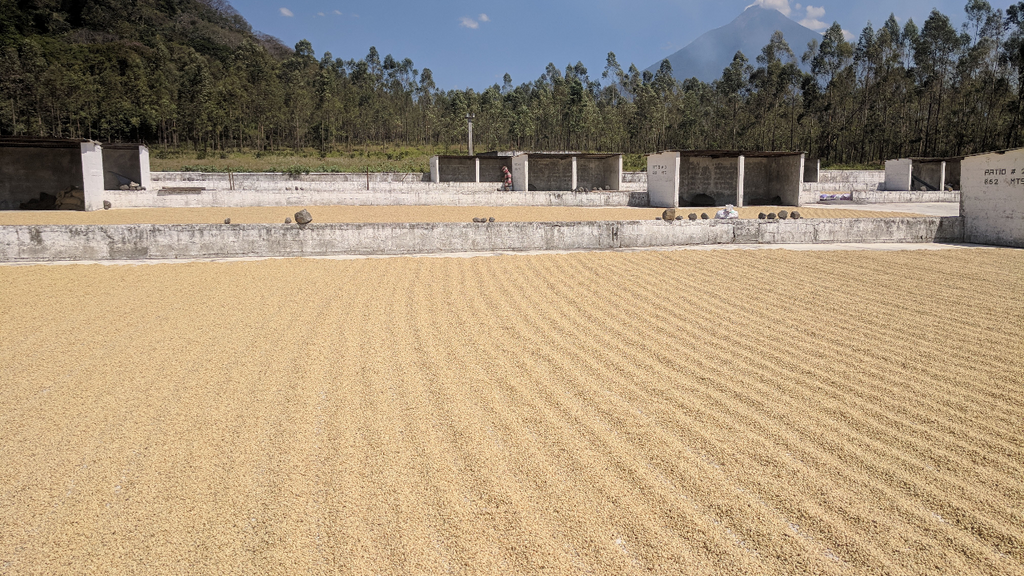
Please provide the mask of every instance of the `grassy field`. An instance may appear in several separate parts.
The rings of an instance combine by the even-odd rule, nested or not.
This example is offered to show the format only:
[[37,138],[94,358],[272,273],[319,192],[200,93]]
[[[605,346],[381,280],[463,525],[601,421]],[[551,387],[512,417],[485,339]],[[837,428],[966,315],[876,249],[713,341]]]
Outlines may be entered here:
[[1024,251],[961,249],[911,252],[682,251],[457,258],[306,260],[118,266],[85,265],[0,267],[0,573],[9,574],[881,574],[1021,574],[1024,570],[1024,394]]
[[[664,210],[659,208],[585,208],[563,207],[460,207],[438,206],[306,206],[316,222],[469,222],[475,217],[494,217],[499,221],[589,221],[654,219],[661,216]],[[218,208],[164,208],[118,209],[88,212],[55,210],[45,211],[0,211],[0,225],[13,225],[130,224],[134,223],[157,224],[221,223],[228,217],[234,224],[251,223],[280,223],[305,207],[299,206],[278,207]],[[841,218],[914,217],[919,215],[910,213],[806,207],[798,210],[804,218]],[[756,218],[760,212],[770,212],[782,209],[793,210],[793,207],[754,206],[737,209],[741,218]],[[680,208],[677,213],[685,217],[690,213],[715,215],[715,208]]]

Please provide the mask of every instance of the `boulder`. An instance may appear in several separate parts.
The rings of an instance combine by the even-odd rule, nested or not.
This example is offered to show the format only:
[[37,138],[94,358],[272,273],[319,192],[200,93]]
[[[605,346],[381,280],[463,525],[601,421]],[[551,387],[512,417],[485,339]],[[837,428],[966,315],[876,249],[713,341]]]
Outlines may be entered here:
[[767,219],[770,220],[774,220],[778,217],[777,216],[774,212],[771,212],[767,214]]
[[793,219],[800,219],[801,217],[800,213],[797,211],[792,211],[790,214],[790,218]]
[[766,214],[762,212],[761,211],[758,215],[758,219],[759,219],[763,220],[767,218]]
[[689,213],[688,215],[688,219],[692,221],[698,220],[696,219],[698,218],[696,214],[696,213]]
[[103,209],[105,210],[109,210],[112,206],[111,202],[107,200],[104,200],[103,203]]
[[231,219],[229,218],[225,218],[224,220],[224,224],[231,224]]
[[495,218],[493,217],[489,217],[487,221],[492,223],[495,222]]
[[290,217],[286,217],[286,218],[284,222],[286,223],[284,224],[288,224],[292,223],[292,219]]
[[299,226],[304,226],[313,221],[312,217],[309,212],[305,209],[302,210],[294,214],[295,221]]
[[674,220],[676,215],[676,211],[674,208],[670,208],[663,211],[662,215],[662,219],[667,221],[668,220]]
[[706,213],[701,213],[701,219],[706,220],[710,219],[709,218],[708,214]]
[[789,213],[785,210],[780,210],[778,213],[778,218],[784,220],[789,216]]

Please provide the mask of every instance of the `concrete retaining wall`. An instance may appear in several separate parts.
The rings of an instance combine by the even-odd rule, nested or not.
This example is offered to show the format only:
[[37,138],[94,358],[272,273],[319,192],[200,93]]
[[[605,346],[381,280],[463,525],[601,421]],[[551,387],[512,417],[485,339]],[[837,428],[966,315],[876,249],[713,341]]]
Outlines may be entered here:
[[853,191],[852,200],[856,203],[904,203],[927,202],[949,202],[954,203],[960,201],[960,191],[954,191]]
[[[151,172],[151,179],[153,188],[200,187],[210,190],[294,190],[317,191],[348,190],[378,190],[407,189],[418,184],[424,185],[423,189],[427,189],[431,183],[427,173],[315,173],[294,175],[279,173],[213,173],[191,172]],[[493,190],[495,186],[488,184],[466,183],[445,183],[466,187],[470,189]]]
[[104,196],[116,208],[165,207],[212,207],[355,205],[371,206],[398,205],[470,206],[548,206],[605,207],[648,206],[647,192],[608,191],[577,193],[570,192],[496,191],[496,185],[489,184],[439,183],[411,185],[412,191],[404,188],[376,190],[325,191],[307,190],[300,186],[282,190],[229,190],[221,189],[171,192],[166,190],[106,191]]
[[546,250],[585,250],[679,246],[705,244],[749,244],[864,242],[956,242],[964,238],[961,218],[869,218],[865,219],[811,219],[768,222],[759,220],[657,221],[549,222],[446,223],[379,223],[313,224],[304,230],[290,224],[247,224],[51,226],[0,226],[0,261],[45,261],[275,256],[282,257],[357,254],[365,255]]
[[621,189],[631,191],[647,191],[647,187],[648,177],[647,172],[622,172],[622,180]]
[[815,194],[844,192],[884,190],[885,174],[884,170],[821,170],[818,174],[818,182],[806,182],[802,185],[804,190]]

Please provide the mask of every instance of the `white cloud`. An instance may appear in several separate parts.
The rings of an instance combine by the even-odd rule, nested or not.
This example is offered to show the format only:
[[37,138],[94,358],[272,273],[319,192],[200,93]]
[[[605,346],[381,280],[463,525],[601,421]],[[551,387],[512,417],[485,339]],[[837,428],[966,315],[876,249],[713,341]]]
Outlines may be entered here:
[[806,5],[806,17],[798,22],[801,25],[820,32],[828,27],[828,24],[821,20],[825,15],[825,11],[824,7],[815,7],[811,5]]
[[797,22],[801,25],[805,27],[819,32],[829,27],[829,25],[822,21],[814,18],[805,18]]
[[490,18],[485,14],[481,13],[477,19],[481,22],[489,22]]
[[333,13],[336,15],[342,15],[342,12],[338,10],[334,10]]
[[850,41],[854,40],[856,37],[854,34],[849,31],[845,29],[841,29],[845,40]]
[[325,15],[325,13],[323,12],[318,12],[317,15],[321,17],[324,17]]
[[795,10],[800,11],[802,8],[801,4],[799,3],[798,3],[794,5]]
[[471,29],[475,29],[479,28],[479,24],[477,21],[467,17],[461,17],[460,20],[460,26],[465,27]]
[[281,14],[286,17],[292,17],[294,16],[293,12],[286,8],[283,7],[279,9]]
[[789,0],[755,0],[755,2],[747,7],[748,8],[756,5],[768,9],[774,9],[789,17],[791,10],[789,3]]
[[816,19],[823,17],[825,15],[825,11],[824,7],[816,7],[809,5],[806,8],[806,12],[807,18]]

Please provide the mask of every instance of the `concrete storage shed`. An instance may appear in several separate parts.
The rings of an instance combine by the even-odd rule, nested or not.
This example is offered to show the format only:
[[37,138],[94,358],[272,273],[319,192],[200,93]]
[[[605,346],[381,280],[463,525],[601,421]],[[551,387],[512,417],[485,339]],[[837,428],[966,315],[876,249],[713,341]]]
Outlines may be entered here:
[[987,244],[1024,248],[1024,148],[980,154],[965,157],[962,162],[962,182],[960,214],[964,222],[964,242]]
[[501,183],[503,179],[502,166],[512,170],[512,162],[510,156],[491,154],[481,154],[476,156],[454,155],[441,155],[430,157],[430,181],[435,183],[450,182],[488,183],[486,182]]
[[101,143],[85,139],[33,138],[25,137],[0,137],[0,210],[18,209],[22,203],[38,200],[43,193],[56,196],[71,188],[81,191],[85,210],[101,209],[103,200],[103,166]]
[[563,152],[529,152],[512,157],[513,167],[513,190],[559,191],[574,190],[581,187],[589,189],[619,190],[622,186],[622,154],[575,153]]
[[622,154],[595,154],[572,152],[507,152],[485,153],[474,156],[435,156],[431,158],[431,181],[435,183],[448,182],[501,182],[503,173],[500,168],[507,167],[513,175],[513,191],[568,191],[583,187],[590,189],[620,190],[622,182]]
[[804,175],[804,152],[764,152],[717,150],[670,150],[648,156],[648,189],[651,207],[704,206],[774,204],[792,206],[801,206],[801,192]]
[[124,185],[128,185],[132,182],[137,183],[140,188],[147,189],[151,188],[151,173],[148,147],[141,144],[111,143],[103,143],[102,148],[102,162],[104,174],[104,190],[119,190]]
[[955,190],[961,190],[961,163],[964,157],[927,157],[894,159],[885,161],[885,191],[908,191],[912,190],[939,191],[945,190],[947,186]]

